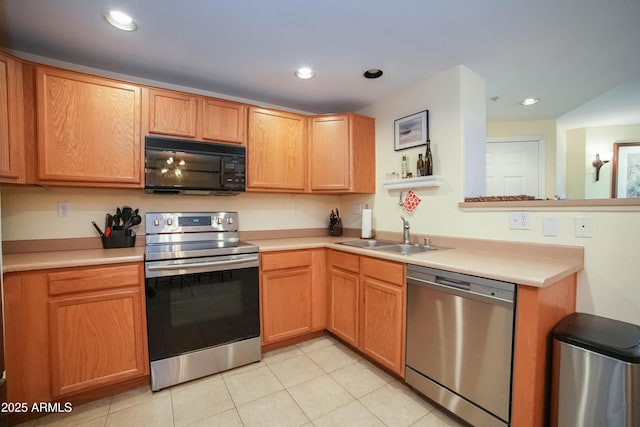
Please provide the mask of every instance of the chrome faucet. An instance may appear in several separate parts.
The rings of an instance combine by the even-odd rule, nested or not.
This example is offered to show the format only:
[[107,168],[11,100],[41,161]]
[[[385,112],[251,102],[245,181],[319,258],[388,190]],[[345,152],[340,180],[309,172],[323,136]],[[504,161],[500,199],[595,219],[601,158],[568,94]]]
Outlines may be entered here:
[[401,218],[403,222],[403,243],[406,244],[410,244],[410,226],[409,222],[405,220],[403,216],[401,214]]

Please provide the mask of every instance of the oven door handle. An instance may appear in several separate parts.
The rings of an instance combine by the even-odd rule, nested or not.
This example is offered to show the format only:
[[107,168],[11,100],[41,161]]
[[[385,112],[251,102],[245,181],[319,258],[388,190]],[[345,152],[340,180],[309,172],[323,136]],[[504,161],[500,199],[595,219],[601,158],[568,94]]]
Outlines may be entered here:
[[150,271],[169,270],[180,270],[192,268],[197,268],[217,266],[228,266],[236,264],[244,264],[253,261],[257,261],[257,259],[253,258],[237,259],[227,260],[213,261],[209,261],[197,263],[174,264],[162,265],[147,265],[147,269]]

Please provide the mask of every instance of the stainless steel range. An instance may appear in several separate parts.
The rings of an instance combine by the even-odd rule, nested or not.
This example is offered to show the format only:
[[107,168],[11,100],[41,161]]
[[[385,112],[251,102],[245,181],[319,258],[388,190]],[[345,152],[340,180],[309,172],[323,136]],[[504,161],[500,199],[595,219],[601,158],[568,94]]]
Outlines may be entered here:
[[260,336],[258,264],[258,247],[238,240],[238,212],[189,212],[185,213],[146,213],[145,271],[147,320],[152,387],[154,391],[173,385],[260,360],[261,356]]

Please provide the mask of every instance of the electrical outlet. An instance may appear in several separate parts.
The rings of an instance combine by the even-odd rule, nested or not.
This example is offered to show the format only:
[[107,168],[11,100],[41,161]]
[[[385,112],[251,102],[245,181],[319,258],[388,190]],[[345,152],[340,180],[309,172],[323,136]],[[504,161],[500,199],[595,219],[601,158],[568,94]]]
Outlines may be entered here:
[[575,236],[582,238],[593,238],[593,218],[587,217],[574,217],[575,223]]
[[361,215],[362,213],[362,204],[356,203],[357,204],[352,204],[351,209],[351,214],[356,215]]
[[71,206],[69,202],[58,202],[58,217],[67,217],[71,216]]
[[529,212],[510,212],[509,223],[510,229],[519,230],[530,230],[530,216]]

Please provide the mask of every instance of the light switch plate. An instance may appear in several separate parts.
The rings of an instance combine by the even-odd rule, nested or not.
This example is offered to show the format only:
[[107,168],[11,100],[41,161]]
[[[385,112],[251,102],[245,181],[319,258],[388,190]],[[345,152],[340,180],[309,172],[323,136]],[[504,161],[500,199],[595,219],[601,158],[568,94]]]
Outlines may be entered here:
[[558,218],[554,216],[545,216],[543,219],[543,232],[544,236],[549,236],[553,237],[558,236]]

